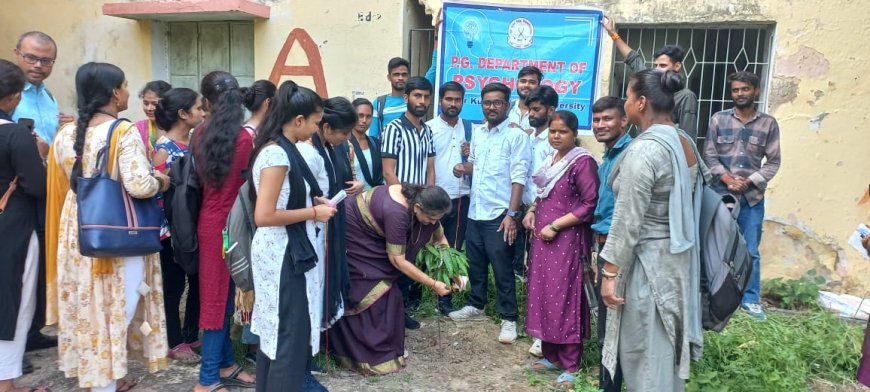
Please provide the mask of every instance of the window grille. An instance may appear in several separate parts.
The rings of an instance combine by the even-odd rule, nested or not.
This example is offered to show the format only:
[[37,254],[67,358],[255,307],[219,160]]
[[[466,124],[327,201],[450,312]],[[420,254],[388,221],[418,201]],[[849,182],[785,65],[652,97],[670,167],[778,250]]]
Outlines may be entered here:
[[[711,115],[716,112],[733,106],[727,81],[728,75],[744,69],[760,76],[762,90],[756,103],[760,111],[767,111],[767,93],[774,26],[770,24],[739,27],[705,26],[657,26],[653,27],[633,26],[618,28],[618,32],[628,45],[640,52],[649,68],[653,66],[653,53],[660,47],[670,44],[679,45],[685,51],[682,72],[687,81],[687,85],[698,97],[699,106],[698,115],[698,144],[703,145]],[[624,64],[621,54],[614,48],[613,66],[610,87],[610,94],[625,98],[625,88],[632,71]]]

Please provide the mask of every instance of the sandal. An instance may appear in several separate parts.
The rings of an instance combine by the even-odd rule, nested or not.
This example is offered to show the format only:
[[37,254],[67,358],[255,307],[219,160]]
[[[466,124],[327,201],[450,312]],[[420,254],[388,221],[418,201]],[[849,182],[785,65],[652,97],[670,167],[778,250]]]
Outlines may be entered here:
[[225,377],[220,377],[220,382],[227,386],[231,386],[245,388],[255,388],[257,383],[247,382],[239,379],[239,375],[244,371],[243,367],[239,365],[235,365],[237,366],[229,376]]
[[127,378],[122,378],[122,379],[118,381],[118,384],[116,390],[118,392],[125,392],[129,391],[134,388],[137,384],[137,381],[133,379]]
[[558,370],[558,367],[551,362],[545,358],[544,358],[537,361],[532,364],[527,366],[527,369],[534,371],[545,371]]
[[41,387],[34,387],[29,389],[29,392],[51,392],[51,388],[50,390],[49,388],[44,386],[39,386]]
[[572,373],[566,371],[560,374],[556,381],[556,386],[559,387],[572,389],[574,382],[576,378]]
[[223,383],[219,382],[210,386],[207,392],[217,392],[222,390],[227,391],[226,387]]
[[197,363],[201,361],[201,356],[193,351],[190,345],[185,343],[182,343],[170,349],[170,350],[167,356],[172,359],[185,363]]

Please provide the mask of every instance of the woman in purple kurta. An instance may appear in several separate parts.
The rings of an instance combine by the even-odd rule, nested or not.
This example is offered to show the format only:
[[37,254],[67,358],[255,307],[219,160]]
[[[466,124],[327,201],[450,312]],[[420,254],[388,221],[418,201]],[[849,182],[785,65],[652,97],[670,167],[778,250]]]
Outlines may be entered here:
[[421,272],[413,263],[421,249],[428,243],[448,245],[438,220],[451,209],[451,200],[445,191],[436,186],[403,185],[378,186],[345,201],[346,212],[347,260],[350,278],[350,288],[344,315],[328,332],[328,349],[332,350],[339,365],[366,375],[385,374],[401,370],[404,366],[404,307],[401,293],[395,282],[403,274],[431,288],[440,296],[449,293],[447,286]]
[[591,224],[598,193],[597,163],[588,151],[574,144],[577,133],[577,119],[571,112],[557,111],[550,123],[549,140],[555,150],[532,177],[539,189],[536,200],[523,222],[528,229],[534,229],[529,256],[529,264],[526,332],[531,336],[541,340],[544,358],[531,366],[535,370],[564,369],[564,373],[557,378],[558,383],[573,381],[572,373],[577,372],[582,352],[582,340],[589,335],[589,310],[583,287],[583,270],[588,262],[591,243]]

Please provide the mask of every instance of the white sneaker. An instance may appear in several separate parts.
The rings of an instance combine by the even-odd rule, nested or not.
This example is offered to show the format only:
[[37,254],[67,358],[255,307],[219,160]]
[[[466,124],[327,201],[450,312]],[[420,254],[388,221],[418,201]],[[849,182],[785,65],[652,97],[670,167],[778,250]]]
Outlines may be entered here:
[[503,320],[501,324],[501,331],[497,341],[507,344],[511,344],[515,341],[517,337],[516,326],[516,322],[511,321]]
[[543,356],[542,349],[541,344],[542,346],[542,343],[540,339],[534,339],[534,341],[532,345],[529,350],[530,354],[536,357],[542,358]]
[[456,321],[477,321],[486,319],[485,313],[483,309],[478,309],[470,305],[465,305],[462,309],[448,313],[448,317]]

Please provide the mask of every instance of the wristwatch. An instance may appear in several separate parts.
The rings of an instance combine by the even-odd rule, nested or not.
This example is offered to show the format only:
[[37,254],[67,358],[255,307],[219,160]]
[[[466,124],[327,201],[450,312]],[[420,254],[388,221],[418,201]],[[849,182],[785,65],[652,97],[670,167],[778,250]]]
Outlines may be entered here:
[[520,211],[514,210],[508,210],[506,214],[508,216],[516,220],[518,220],[520,217]]

